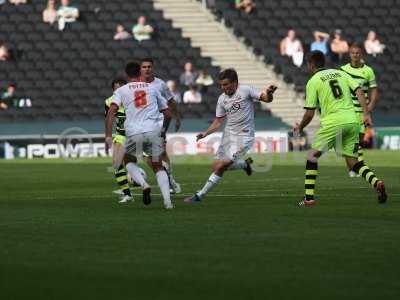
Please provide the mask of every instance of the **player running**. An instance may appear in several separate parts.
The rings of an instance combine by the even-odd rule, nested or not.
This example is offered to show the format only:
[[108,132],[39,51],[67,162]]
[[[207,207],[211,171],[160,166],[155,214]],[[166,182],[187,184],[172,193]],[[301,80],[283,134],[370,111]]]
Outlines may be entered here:
[[[161,94],[168,102],[168,106],[171,112],[175,118],[175,130],[178,131],[181,125],[181,118],[177,108],[177,104],[174,99],[172,94],[168,88],[166,84],[162,79],[155,77],[153,70],[154,63],[152,58],[145,58],[141,60],[141,77],[148,83],[153,87],[159,90]],[[172,193],[180,193],[181,189],[180,185],[175,180],[172,173],[172,165],[166,150],[166,139],[164,142],[164,151],[162,155],[162,161],[165,168],[169,176],[170,182],[170,188]],[[163,114],[160,113],[159,120],[159,124],[161,128],[163,121]]]
[[[163,168],[160,158],[163,151],[163,141],[171,119],[171,113],[169,112],[167,102],[155,88],[144,82],[140,81],[140,65],[135,62],[127,63],[125,70],[128,77],[128,83],[114,92],[113,99],[106,117],[106,138],[105,142],[107,151],[112,145],[112,136],[111,138],[113,120],[120,106],[125,109],[126,117],[125,123],[126,139],[124,146],[127,158],[132,156],[139,157],[144,152],[150,157],[153,170],[156,175],[157,179],[164,201],[164,207],[167,209],[172,209],[173,205],[170,198],[169,182],[167,173]],[[151,189],[149,185],[145,180],[134,160],[130,160],[126,162],[126,168],[133,180],[139,184],[143,190],[143,202],[146,206],[151,203]],[[158,118],[161,111],[164,115],[163,127],[161,129],[158,124]]]
[[[370,66],[366,65],[363,61],[362,46],[358,44],[352,44],[349,51],[351,62],[341,67],[340,69],[348,74],[356,81],[361,85],[366,99],[370,101],[367,102],[368,111],[371,113],[374,109],[377,103],[378,99],[378,90],[374,71]],[[364,136],[366,129],[362,121],[363,117],[363,112],[357,97],[353,92],[352,94],[352,98],[355,110],[359,120],[360,124],[360,141],[358,151],[358,161],[364,162],[363,144]],[[352,177],[358,177],[360,176],[350,169],[349,176]]]
[[216,118],[206,131],[197,135],[197,140],[202,139],[218,130],[226,119],[226,125],[223,134],[221,144],[217,150],[216,159],[213,164],[213,172],[202,189],[184,200],[187,203],[197,202],[201,201],[204,197],[221,179],[225,171],[241,169],[245,170],[248,175],[251,175],[252,171],[251,167],[252,159],[245,160],[241,159],[251,148],[255,142],[254,105],[253,101],[272,102],[274,93],[277,87],[272,85],[265,91],[260,91],[250,86],[238,84],[238,75],[234,69],[226,69],[219,74],[219,83],[223,91],[218,100],[216,110]]
[[387,199],[384,182],[377,177],[364,162],[357,160],[357,154],[359,142],[359,120],[354,109],[352,101],[351,90],[356,95],[363,113],[363,123],[367,126],[371,124],[371,121],[363,91],[359,84],[346,73],[340,70],[332,69],[324,69],[325,63],[325,57],[323,53],[319,51],[312,51],[308,60],[308,67],[309,71],[312,76],[309,80],[306,87],[306,98],[305,107],[306,111],[300,124],[296,124],[294,131],[295,134],[299,134],[310,123],[314,116],[315,109],[320,106],[321,112],[320,121],[322,126],[317,133],[316,138],[307,157],[305,176],[305,195],[303,200],[298,204],[301,206],[311,206],[315,204],[314,196],[316,179],[318,172],[318,158],[325,152],[332,148],[344,157],[351,170],[365,178],[376,190],[378,194],[378,201],[383,204]]

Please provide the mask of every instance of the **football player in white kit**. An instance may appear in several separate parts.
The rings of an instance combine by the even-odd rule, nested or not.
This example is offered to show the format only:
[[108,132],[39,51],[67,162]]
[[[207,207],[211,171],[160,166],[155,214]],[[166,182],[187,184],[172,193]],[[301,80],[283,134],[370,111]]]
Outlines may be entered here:
[[[110,149],[112,145],[112,128],[114,117],[120,106],[125,109],[126,119],[124,124],[126,135],[126,140],[124,145],[126,153],[126,169],[135,182],[136,182],[143,188],[143,202],[146,206],[151,203],[151,190],[149,185],[145,180],[138,166],[128,157],[131,156],[141,157],[144,151],[150,158],[153,170],[156,175],[158,184],[160,188],[166,209],[172,209],[173,205],[171,201],[168,176],[162,165],[161,156],[164,150],[163,141],[171,119],[171,114],[168,108],[167,99],[163,98],[158,90],[141,80],[140,75],[140,63],[132,62],[127,64],[125,70],[128,77],[128,83],[115,91],[113,97],[113,101],[106,116],[106,150]],[[164,119],[162,128],[158,125],[158,120],[160,111],[164,115]]]
[[213,164],[213,172],[202,189],[184,200],[187,203],[199,202],[220,181],[225,171],[243,169],[249,176],[251,173],[250,161],[241,158],[250,150],[254,143],[255,139],[254,108],[254,101],[268,102],[272,102],[273,98],[273,94],[278,87],[271,85],[264,91],[260,91],[251,86],[243,85],[239,85],[237,72],[233,69],[226,69],[219,74],[219,83],[223,91],[218,100],[216,110],[216,118],[206,131],[197,135],[197,140],[202,139],[218,130],[226,119],[226,125],[223,134],[222,140],[216,154],[216,158]]
[[[168,88],[166,84],[162,79],[155,77],[153,70],[154,62],[152,58],[143,58],[141,61],[141,76],[144,80],[146,82],[160,91],[161,95],[168,101],[168,106],[175,119],[175,130],[178,131],[180,127],[181,123],[181,118],[177,108],[177,104],[174,99],[172,94]],[[181,188],[179,183],[177,183],[173,176],[172,171],[172,165],[169,157],[166,150],[166,141],[165,139],[164,147],[164,151],[162,155],[163,166],[164,166],[169,176],[170,182],[170,188],[172,193],[181,193]],[[160,113],[159,122],[161,128],[163,121],[163,114]]]

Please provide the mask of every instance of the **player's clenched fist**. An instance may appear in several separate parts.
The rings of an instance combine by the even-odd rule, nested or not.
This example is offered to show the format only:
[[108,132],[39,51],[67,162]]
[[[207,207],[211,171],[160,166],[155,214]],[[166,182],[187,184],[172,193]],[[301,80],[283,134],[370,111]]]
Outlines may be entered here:
[[266,89],[267,94],[271,95],[277,90],[277,86],[273,85],[270,85],[267,89],[267,91]]

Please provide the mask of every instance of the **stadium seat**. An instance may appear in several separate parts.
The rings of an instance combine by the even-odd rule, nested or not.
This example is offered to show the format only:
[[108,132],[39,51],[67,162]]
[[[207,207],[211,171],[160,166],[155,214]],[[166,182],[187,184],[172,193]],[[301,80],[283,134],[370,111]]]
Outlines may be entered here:
[[308,76],[306,71],[296,69],[286,60],[282,59],[277,50],[280,42],[289,28],[294,28],[301,39],[307,52],[310,44],[313,40],[312,34],[314,30],[321,30],[332,34],[335,29],[342,29],[345,37],[349,42],[363,42],[369,30],[375,30],[381,40],[387,47],[384,53],[376,58],[366,57],[368,64],[372,60],[381,89],[381,99],[386,103],[392,103],[393,108],[397,107],[397,95],[391,91],[396,91],[397,80],[392,79],[400,77],[400,62],[396,60],[397,54],[400,49],[400,28],[397,23],[400,16],[400,8],[395,0],[382,1],[366,0],[356,0],[352,1],[342,0],[335,1],[313,0],[303,0],[257,1],[257,9],[250,17],[234,8],[233,1],[216,0],[216,13],[218,17],[222,16],[227,26],[233,27],[234,34],[244,38],[245,43],[252,46],[256,55],[264,55],[265,62],[273,64],[275,72],[282,73],[285,80],[295,84],[296,91],[303,91]]
[[[34,109],[21,115],[18,111],[0,115],[0,122],[6,122],[11,120],[50,119],[103,118],[102,100],[110,95],[109,83],[114,76],[122,74],[125,61],[146,56],[154,56],[158,63],[156,72],[166,79],[178,80],[183,64],[182,58],[198,61],[204,66],[215,73],[210,60],[201,59],[199,49],[192,49],[189,40],[182,37],[181,31],[173,28],[171,22],[164,19],[161,12],[154,9],[151,1],[127,1],[121,0],[111,1],[99,0],[91,2],[82,2],[77,4],[82,16],[80,21],[69,25],[63,32],[41,21],[41,14],[46,4],[35,0],[19,7],[4,6],[0,15],[0,40],[5,42],[22,51],[17,70],[14,62],[2,63],[2,72],[0,72],[0,83],[18,79],[20,92],[30,96],[39,109]],[[117,42],[112,40],[117,23],[122,23],[130,31],[139,15],[146,15],[150,23],[155,26],[157,33],[153,40],[140,44],[133,39]],[[196,109],[197,117],[208,108],[201,105]],[[95,7],[100,9],[98,13],[94,13]],[[44,106],[47,110],[43,111]]]

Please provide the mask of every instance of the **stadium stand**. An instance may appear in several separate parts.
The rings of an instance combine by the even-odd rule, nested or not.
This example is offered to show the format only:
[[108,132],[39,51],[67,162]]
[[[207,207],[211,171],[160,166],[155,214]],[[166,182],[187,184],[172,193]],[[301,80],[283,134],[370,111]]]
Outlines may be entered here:
[[243,39],[246,44],[252,47],[255,54],[264,56],[265,62],[273,65],[276,72],[282,74],[287,82],[294,83],[298,91],[303,91],[305,83],[308,77],[305,65],[300,70],[291,64],[279,54],[279,42],[286,34],[288,29],[292,28],[296,30],[298,37],[304,42],[306,53],[313,38],[312,34],[315,29],[331,33],[337,28],[342,29],[347,41],[363,43],[369,30],[377,30],[382,42],[388,46],[382,55],[376,57],[366,56],[366,62],[374,68],[380,85],[381,99],[377,109],[384,113],[388,111],[400,111],[400,103],[398,99],[400,89],[397,83],[400,79],[400,57],[397,53],[400,49],[400,29],[398,25],[398,20],[400,16],[400,9],[394,0],[381,1],[365,0],[354,0],[350,1],[344,0],[333,1],[313,0],[294,0],[256,1],[256,10],[249,15],[234,8],[234,1],[216,0],[216,5],[213,11],[217,17],[224,19],[226,25],[232,28],[235,35]]
[[[0,63],[0,88],[5,88],[8,82],[17,83],[19,93],[32,99],[33,107],[29,109],[0,111],[0,122],[43,120],[70,120],[103,118],[103,101],[110,93],[110,83],[114,76],[123,74],[123,66],[129,60],[150,56],[155,58],[157,66],[157,75],[166,80],[179,78],[183,64],[187,60],[194,61],[197,69],[206,68],[215,79],[220,69],[211,65],[211,60],[200,56],[200,49],[191,47],[189,40],[182,37],[180,30],[172,28],[170,21],[163,19],[162,13],[154,8],[151,1],[96,0],[73,2],[80,10],[81,16],[80,21],[72,24],[62,32],[42,22],[42,12],[45,7],[45,1],[33,1],[23,6],[5,5],[0,6],[0,40],[6,43],[15,54],[15,60]],[[113,36],[116,25],[121,23],[130,30],[140,15],[145,15],[149,23],[154,25],[156,32],[153,40],[140,44],[136,40],[114,41]],[[211,113],[216,105],[206,102],[202,105],[194,106],[187,109],[182,104],[181,109],[185,117],[198,118]],[[215,87],[210,89],[207,96],[211,100],[219,92]]]

